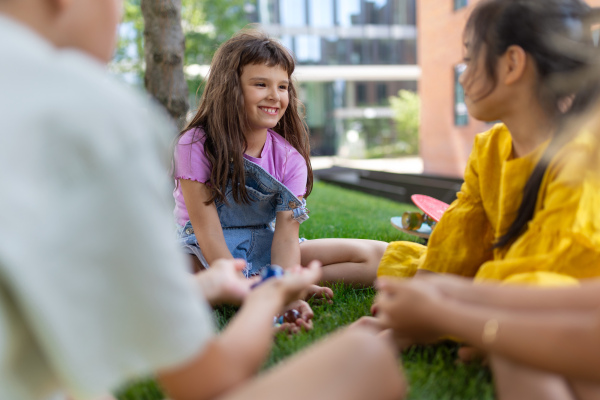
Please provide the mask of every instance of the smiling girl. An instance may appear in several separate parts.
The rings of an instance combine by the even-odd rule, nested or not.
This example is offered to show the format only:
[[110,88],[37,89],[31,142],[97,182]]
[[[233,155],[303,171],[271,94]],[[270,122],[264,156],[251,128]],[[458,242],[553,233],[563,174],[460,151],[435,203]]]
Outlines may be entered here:
[[[257,30],[244,30],[223,44],[215,54],[197,114],[178,139],[175,151],[175,215],[181,244],[193,258],[196,269],[205,269],[218,258],[241,258],[247,261],[246,276],[257,275],[266,265],[275,264],[288,268],[299,263],[306,265],[316,258],[323,263],[323,281],[343,281],[350,284],[371,285],[375,279],[378,263],[387,244],[383,242],[353,239],[329,239],[309,240],[299,239],[299,225],[309,217],[305,199],[310,193],[313,181],[311,168],[308,130],[299,112],[300,104],[292,78],[295,65],[292,55],[280,44]],[[312,292],[332,296],[330,288],[313,287]]]

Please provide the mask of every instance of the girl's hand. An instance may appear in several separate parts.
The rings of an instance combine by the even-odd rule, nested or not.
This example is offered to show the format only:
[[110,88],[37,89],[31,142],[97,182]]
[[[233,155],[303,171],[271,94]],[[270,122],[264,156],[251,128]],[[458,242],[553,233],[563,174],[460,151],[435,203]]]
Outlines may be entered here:
[[381,322],[383,327],[393,329],[395,338],[407,338],[420,343],[426,343],[438,340],[445,333],[435,330],[435,310],[443,300],[443,295],[432,285],[421,279],[417,279],[410,281],[395,279],[379,279],[376,284],[379,291],[373,306],[377,309],[377,317]]
[[278,331],[283,331],[294,334],[299,332],[303,329],[306,331],[312,330],[313,326],[312,320],[314,316],[314,314],[309,304],[302,300],[296,300],[288,305],[284,310],[282,314],[289,310],[293,309],[297,310],[300,314],[299,318],[293,323],[284,323],[279,327]]
[[202,292],[211,305],[227,304],[240,305],[244,300],[251,289],[251,287],[259,278],[246,279],[242,272],[246,265],[246,261],[239,259],[234,260],[228,259],[222,259],[214,261],[209,269],[195,274],[195,278],[200,287]]
[[281,299],[281,304],[284,306],[298,300],[307,289],[316,282],[318,282],[321,276],[321,262],[314,260],[305,268],[299,265],[289,268],[281,278],[274,279],[270,279],[255,288],[251,294],[251,298],[259,298],[263,296],[268,296],[272,301],[274,295],[276,299]]

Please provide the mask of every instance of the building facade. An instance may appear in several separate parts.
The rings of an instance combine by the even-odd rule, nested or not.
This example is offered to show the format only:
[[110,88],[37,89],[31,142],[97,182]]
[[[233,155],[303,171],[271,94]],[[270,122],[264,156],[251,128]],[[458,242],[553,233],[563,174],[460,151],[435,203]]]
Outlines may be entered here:
[[[490,124],[475,120],[468,115],[464,101],[464,94],[458,80],[462,70],[463,46],[462,33],[471,10],[481,0],[417,0],[418,51],[418,62],[421,69],[421,79],[419,83],[419,93],[421,98],[420,151],[424,166],[424,173],[458,177],[462,177],[470,153],[475,135],[490,128]],[[596,7],[600,6],[600,0],[587,0],[588,4]]]
[[340,155],[354,157],[368,156],[370,150],[387,147],[397,139],[388,98],[402,89],[416,91],[420,72],[417,62],[416,0],[256,0],[248,3],[247,9],[250,20],[259,24],[262,29],[271,35],[280,39],[296,56],[298,67],[295,75],[300,85],[300,97],[306,108],[307,122],[311,132],[313,155]]

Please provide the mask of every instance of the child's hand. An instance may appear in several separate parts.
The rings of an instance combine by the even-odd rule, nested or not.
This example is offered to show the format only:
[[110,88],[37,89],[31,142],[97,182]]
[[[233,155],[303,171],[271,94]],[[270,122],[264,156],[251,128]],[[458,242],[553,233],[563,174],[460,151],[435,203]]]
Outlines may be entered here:
[[435,328],[435,318],[432,318],[432,311],[444,300],[444,296],[432,285],[423,280],[416,280],[408,281],[396,279],[379,279],[376,284],[378,291],[373,307],[377,310],[377,317],[381,322],[382,328],[391,328],[397,338],[410,338],[421,344],[438,340],[446,332],[438,332]]
[[234,260],[226,259],[221,259],[213,262],[209,269],[196,274],[195,278],[199,285],[204,295],[211,305],[227,304],[238,305],[242,303],[246,296],[250,291],[251,287],[259,278],[246,279],[241,271],[246,267],[246,261],[238,259]]
[[[275,293],[280,296],[283,305],[286,305],[301,298],[301,295],[312,285],[320,279],[321,275],[321,263],[316,260],[308,264],[305,268],[299,265],[289,268],[282,277],[275,279],[270,279],[262,283],[253,290],[252,297],[259,297],[270,292]],[[274,294],[268,295],[273,296]]]
[[312,330],[313,326],[312,320],[314,316],[314,314],[309,304],[302,300],[298,300],[289,304],[284,310],[282,314],[289,310],[295,309],[300,313],[299,317],[294,323],[286,322],[280,325],[277,329],[277,331],[284,331],[293,334],[300,332],[303,328],[306,331]]

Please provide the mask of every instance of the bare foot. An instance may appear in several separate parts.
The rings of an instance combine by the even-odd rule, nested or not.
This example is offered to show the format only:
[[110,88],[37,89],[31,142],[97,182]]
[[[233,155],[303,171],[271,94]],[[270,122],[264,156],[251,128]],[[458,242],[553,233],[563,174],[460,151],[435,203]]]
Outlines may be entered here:
[[316,285],[312,285],[307,289],[305,298],[306,300],[313,299],[319,301],[328,302],[329,304],[333,304],[333,300],[334,295],[332,289],[328,287],[325,287]]

